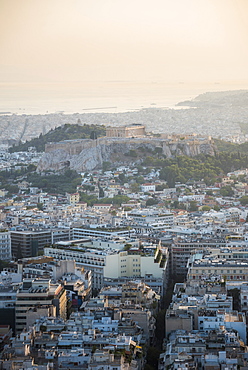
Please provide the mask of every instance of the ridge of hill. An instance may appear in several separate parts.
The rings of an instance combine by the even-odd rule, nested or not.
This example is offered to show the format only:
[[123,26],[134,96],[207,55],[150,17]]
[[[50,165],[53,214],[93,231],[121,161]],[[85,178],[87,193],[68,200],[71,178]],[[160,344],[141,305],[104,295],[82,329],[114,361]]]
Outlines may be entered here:
[[52,142],[58,142],[66,140],[83,139],[87,139],[91,138],[94,139],[100,136],[106,136],[106,129],[104,125],[88,124],[81,125],[77,124],[65,124],[50,130],[49,132],[44,135],[40,134],[39,137],[30,140],[15,146],[8,149],[10,153],[22,151],[28,151],[28,147],[35,147],[38,152],[45,152],[45,144]]

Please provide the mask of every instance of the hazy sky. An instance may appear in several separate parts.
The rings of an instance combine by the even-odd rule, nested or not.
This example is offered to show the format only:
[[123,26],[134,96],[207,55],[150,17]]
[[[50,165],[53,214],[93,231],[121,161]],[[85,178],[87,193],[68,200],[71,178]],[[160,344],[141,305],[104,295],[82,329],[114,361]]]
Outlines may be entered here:
[[248,0],[0,0],[0,82],[33,82],[86,81],[132,80],[153,81],[199,81],[248,80]]

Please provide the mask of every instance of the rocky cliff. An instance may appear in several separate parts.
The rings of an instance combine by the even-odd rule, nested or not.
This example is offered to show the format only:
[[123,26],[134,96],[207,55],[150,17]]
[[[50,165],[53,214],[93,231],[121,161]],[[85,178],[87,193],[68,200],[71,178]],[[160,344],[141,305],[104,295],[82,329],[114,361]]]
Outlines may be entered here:
[[47,170],[53,170],[58,171],[66,167],[79,171],[88,171],[100,168],[104,161],[109,161],[114,164],[118,165],[123,164],[127,164],[134,161],[141,161],[145,154],[153,153],[154,151],[158,150],[167,157],[171,157],[175,155],[181,155],[194,156],[202,153],[214,155],[214,146],[211,140],[205,138],[190,140],[172,140],[156,138],[101,138],[96,140],[73,140],[56,143],[51,143],[46,146],[46,150],[39,163],[37,170],[40,172]]

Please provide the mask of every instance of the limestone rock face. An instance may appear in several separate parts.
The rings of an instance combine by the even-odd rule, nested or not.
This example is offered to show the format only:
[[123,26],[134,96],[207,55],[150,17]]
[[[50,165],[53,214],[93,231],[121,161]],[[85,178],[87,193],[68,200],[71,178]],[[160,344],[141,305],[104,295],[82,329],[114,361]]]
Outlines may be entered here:
[[[202,142],[197,140],[191,141],[181,141],[175,142],[157,138],[102,138],[95,140],[82,140],[68,141],[56,143],[51,143],[46,147],[46,151],[38,164],[37,171],[41,172],[47,170],[51,170],[58,171],[67,167],[79,171],[90,171],[96,169],[101,168],[104,161],[109,161],[115,164],[127,164],[131,161],[136,161],[139,159],[135,155],[136,152],[152,153],[156,148],[161,148],[162,153],[168,158],[177,155],[195,156],[201,153],[212,155],[214,154],[214,146],[210,140],[202,140]],[[132,151],[133,157],[129,155]]]
[[57,171],[70,166],[70,156],[65,150],[59,149],[57,149],[50,153],[44,153],[38,165],[39,171],[42,171],[51,169]]

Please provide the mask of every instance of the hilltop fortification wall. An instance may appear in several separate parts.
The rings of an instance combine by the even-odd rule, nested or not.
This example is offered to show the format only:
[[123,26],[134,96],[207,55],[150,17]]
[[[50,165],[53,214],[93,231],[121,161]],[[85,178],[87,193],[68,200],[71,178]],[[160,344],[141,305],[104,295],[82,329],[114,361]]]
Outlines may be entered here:
[[212,155],[214,154],[214,147],[210,138],[191,138],[187,140],[182,138],[177,140],[174,136],[173,139],[164,139],[152,137],[132,138],[121,138],[105,137],[94,140],[87,139],[77,140],[71,140],[55,143],[50,143],[46,145],[45,152],[38,165],[37,171],[52,170],[59,170],[66,167],[80,171],[91,170],[101,168],[104,161],[111,161],[112,163],[121,164],[127,163],[131,159],[126,155],[131,150],[138,151],[143,150],[143,152],[149,151],[151,152],[157,148],[161,148],[161,153],[168,157],[176,155],[181,155],[194,156],[201,153]]

